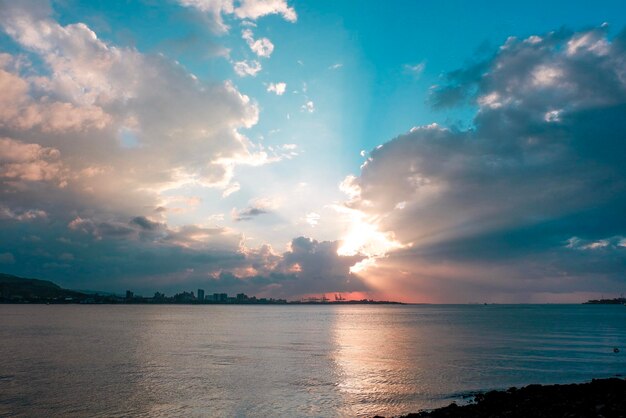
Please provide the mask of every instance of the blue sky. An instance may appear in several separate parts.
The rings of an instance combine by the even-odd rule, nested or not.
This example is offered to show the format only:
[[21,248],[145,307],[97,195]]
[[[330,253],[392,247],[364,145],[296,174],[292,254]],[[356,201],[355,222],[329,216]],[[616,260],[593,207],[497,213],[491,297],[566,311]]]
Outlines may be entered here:
[[[325,292],[340,292],[433,301],[489,299],[507,301],[564,301],[618,291],[621,286],[614,260],[622,260],[624,230],[618,220],[582,230],[573,220],[621,207],[623,174],[606,155],[621,149],[619,139],[610,136],[590,151],[589,144],[605,131],[588,120],[593,111],[602,113],[599,121],[611,121],[622,105],[622,43],[626,6],[619,1],[585,2],[407,1],[373,2],[258,0],[100,1],[67,0],[52,2],[0,2],[0,61],[6,94],[0,108],[0,135],[5,143],[1,164],[4,239],[0,241],[0,267],[6,272],[52,279],[74,288],[177,290],[194,286],[286,296]],[[583,141],[576,138],[587,126],[596,126]],[[566,269],[570,258],[582,259],[588,262]],[[158,268],[137,261],[159,258]],[[563,199],[557,206],[550,193]],[[538,188],[551,185],[545,196]]]
[[[287,113],[296,114],[302,97],[268,97],[263,83],[286,81],[290,91],[301,91],[303,82],[310,86],[310,96],[318,98],[316,121],[340,136],[334,144],[342,147],[344,169],[355,171],[362,162],[358,154],[361,149],[368,150],[413,127],[434,122],[442,124],[470,123],[474,113],[457,109],[435,110],[427,104],[430,87],[441,82],[441,76],[462,66],[476,56],[491,54],[510,36],[523,38],[564,28],[580,30],[609,23],[614,33],[620,31],[626,23],[625,4],[619,1],[604,1],[590,7],[589,2],[575,1],[529,1],[522,3],[491,1],[398,1],[388,5],[379,2],[297,1],[289,3],[298,13],[297,23],[291,23],[276,15],[265,16],[256,21],[255,35],[268,37],[276,47],[271,59],[262,61],[264,70],[256,77],[237,79],[226,59],[215,58],[213,49],[230,48],[234,60],[255,57],[241,39],[241,27],[239,19],[225,18],[231,27],[227,33],[215,34],[201,18],[171,2],[128,2],[122,1],[86,2],[67,0],[55,7],[60,22],[69,23],[83,21],[96,30],[100,37],[119,45],[132,46],[149,53],[162,53],[182,63],[189,71],[206,80],[233,79],[241,91],[259,101],[263,116],[251,132],[266,136],[269,130],[283,128],[282,139],[295,134],[284,120]],[[423,71],[414,75],[406,66],[416,66],[423,63]],[[328,67],[341,63],[341,69],[333,71]],[[314,138],[300,138],[304,142],[315,142]]]

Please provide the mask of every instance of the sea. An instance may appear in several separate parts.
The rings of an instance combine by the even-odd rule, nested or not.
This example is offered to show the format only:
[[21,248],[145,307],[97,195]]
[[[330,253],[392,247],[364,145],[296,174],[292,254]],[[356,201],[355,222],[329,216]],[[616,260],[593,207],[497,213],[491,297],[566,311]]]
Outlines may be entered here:
[[592,379],[626,375],[626,305],[183,305],[0,305],[0,417],[21,417],[353,417],[394,416],[468,400],[476,392],[537,383],[543,384],[584,382]]

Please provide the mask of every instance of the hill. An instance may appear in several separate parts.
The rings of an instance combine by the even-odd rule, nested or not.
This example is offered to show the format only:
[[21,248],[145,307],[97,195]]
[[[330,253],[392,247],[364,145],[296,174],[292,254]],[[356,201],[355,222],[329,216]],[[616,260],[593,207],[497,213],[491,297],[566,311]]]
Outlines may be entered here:
[[16,276],[0,273],[0,301],[41,300],[55,300],[69,298],[83,298],[87,295],[78,292],[62,288],[56,284],[50,281],[37,279],[24,278]]

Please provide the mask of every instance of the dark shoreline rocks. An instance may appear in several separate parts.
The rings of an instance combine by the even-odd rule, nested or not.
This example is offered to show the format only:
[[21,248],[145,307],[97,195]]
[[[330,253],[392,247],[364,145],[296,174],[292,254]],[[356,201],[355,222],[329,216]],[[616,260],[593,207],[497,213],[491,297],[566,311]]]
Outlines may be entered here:
[[511,418],[534,417],[557,418],[586,418],[593,417],[616,418],[626,417],[626,380],[619,378],[595,379],[588,383],[557,385],[531,385],[520,388],[513,388],[503,391],[492,391],[476,395],[474,402],[467,405],[459,406],[454,403],[448,406],[430,411],[408,414],[402,418],[497,418],[504,417]]

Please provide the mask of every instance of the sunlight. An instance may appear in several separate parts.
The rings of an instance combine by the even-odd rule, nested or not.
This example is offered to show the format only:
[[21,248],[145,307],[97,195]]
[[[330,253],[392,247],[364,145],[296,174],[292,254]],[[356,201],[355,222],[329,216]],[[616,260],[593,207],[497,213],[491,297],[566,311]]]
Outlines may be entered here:
[[367,258],[357,263],[350,268],[350,273],[356,273],[361,272],[374,265],[377,258],[383,257],[390,251],[407,247],[397,240],[392,232],[383,232],[379,230],[379,226],[374,218],[366,216],[362,211],[341,207],[336,207],[336,209],[347,215],[349,220],[350,226],[347,233],[342,239],[342,243],[336,253],[341,256],[353,256],[359,254],[366,256]]

